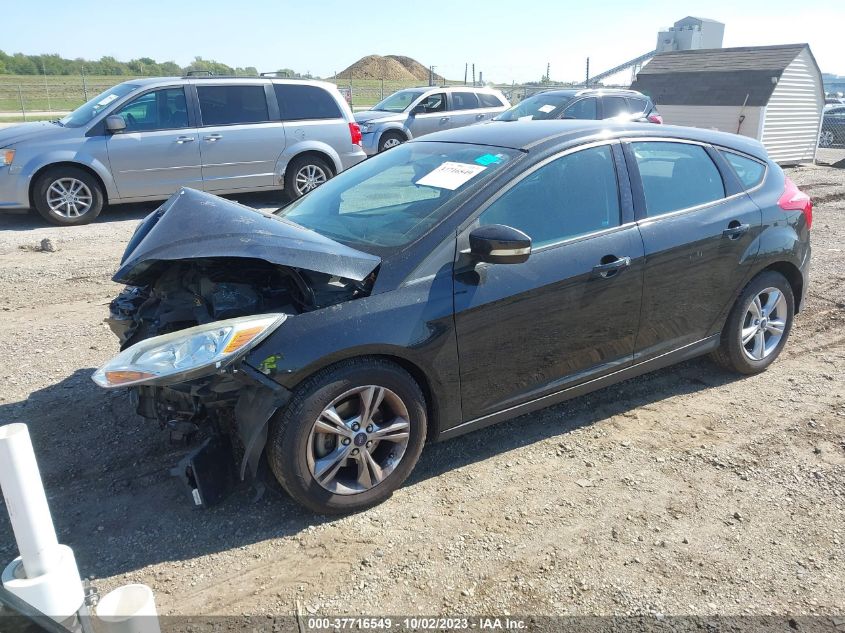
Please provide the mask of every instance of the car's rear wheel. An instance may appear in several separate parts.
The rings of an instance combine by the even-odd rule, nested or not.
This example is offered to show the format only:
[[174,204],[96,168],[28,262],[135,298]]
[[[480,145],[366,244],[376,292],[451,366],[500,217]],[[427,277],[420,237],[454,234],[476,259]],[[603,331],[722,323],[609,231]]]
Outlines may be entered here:
[[334,173],[328,164],[321,158],[310,155],[296,157],[286,168],[284,186],[290,197],[295,200],[323,184],[333,177]]
[[426,410],[424,398],[418,385],[406,371],[394,364],[380,359],[358,359],[340,363],[315,374],[297,389],[287,407],[272,419],[267,449],[268,464],[282,487],[298,502],[318,513],[333,514],[358,511],[384,501],[402,484],[417,462],[426,437]]
[[91,174],[82,169],[70,166],[51,168],[39,177],[33,186],[33,203],[35,208],[42,217],[52,224],[67,226],[87,224],[94,220],[103,209],[104,195],[100,184]]
[[386,132],[380,137],[378,151],[381,152],[402,144],[408,139],[398,132]]
[[733,307],[723,330],[719,349],[713,355],[715,360],[724,367],[745,374],[754,374],[764,371],[780,354],[789,336],[794,315],[794,297],[791,286],[784,276],[774,271],[766,271],[753,279],[745,288]]

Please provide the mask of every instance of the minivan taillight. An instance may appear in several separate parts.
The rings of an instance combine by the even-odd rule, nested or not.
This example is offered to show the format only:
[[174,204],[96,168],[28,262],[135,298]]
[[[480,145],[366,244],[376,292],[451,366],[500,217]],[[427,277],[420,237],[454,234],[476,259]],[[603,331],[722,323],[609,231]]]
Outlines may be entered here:
[[363,141],[361,130],[359,124],[354,122],[349,123],[349,127],[351,139],[353,145],[362,145],[362,139]]
[[811,226],[812,222],[812,213],[813,207],[811,198],[806,193],[802,192],[790,178],[785,177],[785,188],[784,192],[778,201],[778,206],[785,211],[791,211],[800,210],[805,217],[808,230]]
[[647,116],[647,120],[651,123],[658,124],[662,124],[663,120],[662,116],[658,112],[653,112]]

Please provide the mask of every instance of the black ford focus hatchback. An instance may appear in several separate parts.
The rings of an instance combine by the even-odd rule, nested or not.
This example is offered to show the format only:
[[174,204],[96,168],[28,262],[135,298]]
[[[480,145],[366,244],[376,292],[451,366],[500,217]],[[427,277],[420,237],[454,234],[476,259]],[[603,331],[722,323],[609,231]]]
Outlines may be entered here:
[[450,438],[706,352],[725,367],[747,375],[765,370],[782,350],[807,289],[812,205],[755,141],[738,136],[678,127],[584,121],[536,121],[471,127],[426,136],[363,162],[274,214],[266,214],[211,195],[184,189],[143,221],[132,238],[114,280],[129,285],[112,303],[110,324],[122,341],[122,352],[95,373],[94,380],[103,387],[130,387],[139,413],[162,424],[178,437],[206,438],[182,463],[196,504],[211,505],[235,482],[272,474],[292,497],[319,513],[351,512],[385,500],[411,472],[426,441]]

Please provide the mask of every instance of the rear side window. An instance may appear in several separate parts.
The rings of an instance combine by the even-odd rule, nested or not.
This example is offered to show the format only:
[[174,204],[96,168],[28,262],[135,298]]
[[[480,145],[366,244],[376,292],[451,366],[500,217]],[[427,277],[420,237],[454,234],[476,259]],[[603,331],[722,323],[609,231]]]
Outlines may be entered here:
[[603,99],[603,118],[608,119],[623,115],[628,113],[628,106],[625,98],[616,96],[605,96]]
[[577,101],[566,109],[563,114],[563,118],[576,119],[582,119],[593,120],[597,119],[597,101],[595,97],[590,97]]
[[649,217],[692,207],[722,199],[725,195],[724,185],[718,169],[702,146],[691,144],[667,142],[636,142],[631,144],[639,169],[646,201],[646,213]]
[[480,102],[481,107],[503,107],[504,103],[496,96],[491,94],[483,93],[479,93],[478,98]]
[[765,165],[755,160],[727,151],[722,151],[723,156],[730,163],[742,184],[747,190],[755,187],[761,183],[764,177],[766,169]]
[[648,102],[644,99],[636,98],[627,98],[630,113],[636,115],[641,115],[647,112],[649,108]]
[[203,125],[223,125],[264,122],[269,121],[268,107],[265,92],[263,86],[236,85],[226,86],[206,86],[198,85],[197,89]]
[[476,93],[470,92],[454,92],[452,95],[452,110],[460,110],[475,109],[479,107],[479,101]]
[[587,149],[563,156],[545,165],[520,181],[487,208],[480,216],[481,225],[504,224],[521,230],[532,238],[532,244],[537,247],[620,225],[620,207],[615,168],[610,146],[606,145]]
[[331,119],[342,118],[341,112],[334,98],[324,89],[312,85],[273,84],[278,103],[281,120],[289,121],[315,119]]

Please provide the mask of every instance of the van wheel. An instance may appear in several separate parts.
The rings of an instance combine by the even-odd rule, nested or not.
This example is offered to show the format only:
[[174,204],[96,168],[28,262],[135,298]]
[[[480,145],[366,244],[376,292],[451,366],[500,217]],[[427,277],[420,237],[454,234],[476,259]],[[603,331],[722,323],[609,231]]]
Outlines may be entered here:
[[288,166],[285,172],[284,187],[293,201],[299,198],[326,182],[333,177],[334,173],[327,163],[318,157],[306,155],[295,158]]
[[305,381],[295,392],[288,405],[271,420],[267,449],[268,464],[282,487],[298,502],[317,513],[335,514],[359,511],[384,501],[401,485],[417,463],[426,437],[426,409],[423,394],[415,381],[405,370],[387,361],[376,359],[354,359],[326,368]]
[[81,225],[89,223],[95,219],[101,211],[104,203],[104,195],[98,180],[85,170],[70,166],[50,168],[36,180],[33,189],[33,203],[35,208],[44,219],[53,224],[64,226]]
[[785,276],[773,271],[767,271],[755,277],[745,288],[733,307],[722,332],[720,346],[711,356],[723,367],[743,374],[754,374],[764,371],[780,354],[789,336],[794,315],[794,295],[791,287]]
[[378,151],[381,152],[404,143],[407,139],[399,132],[387,132],[381,135],[379,142]]

